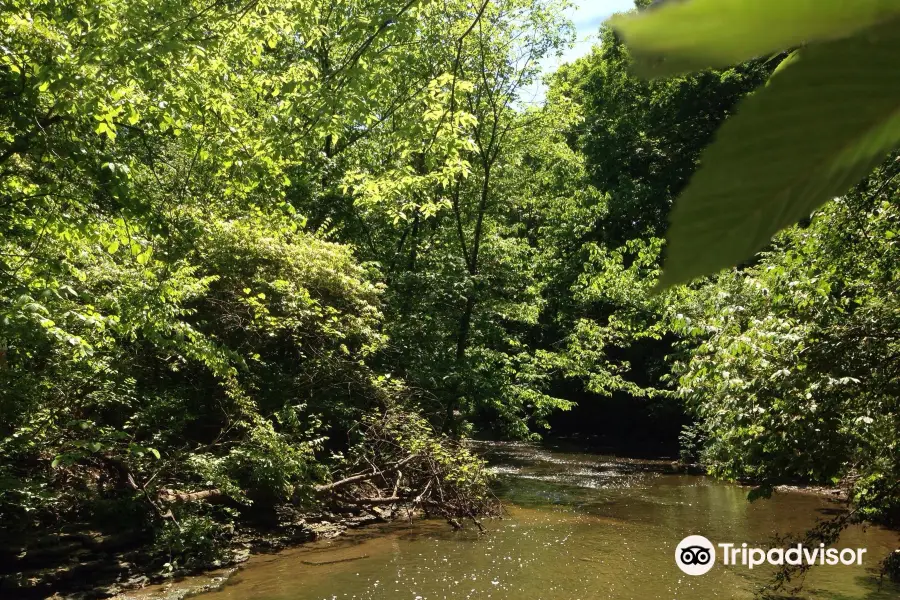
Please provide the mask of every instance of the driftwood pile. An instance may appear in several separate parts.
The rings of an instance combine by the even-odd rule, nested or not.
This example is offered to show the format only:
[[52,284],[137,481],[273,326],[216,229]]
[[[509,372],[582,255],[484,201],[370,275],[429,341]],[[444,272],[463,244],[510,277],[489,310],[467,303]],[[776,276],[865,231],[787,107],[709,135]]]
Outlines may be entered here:
[[394,511],[421,512],[427,517],[441,517],[455,528],[461,528],[464,521],[469,520],[482,530],[481,517],[500,516],[502,506],[488,488],[485,464],[472,454],[462,441],[421,435],[425,425],[420,422],[408,422],[409,415],[388,412],[363,424],[361,451],[351,458],[345,476],[331,483],[314,486],[318,496],[335,504],[368,507],[389,507]]

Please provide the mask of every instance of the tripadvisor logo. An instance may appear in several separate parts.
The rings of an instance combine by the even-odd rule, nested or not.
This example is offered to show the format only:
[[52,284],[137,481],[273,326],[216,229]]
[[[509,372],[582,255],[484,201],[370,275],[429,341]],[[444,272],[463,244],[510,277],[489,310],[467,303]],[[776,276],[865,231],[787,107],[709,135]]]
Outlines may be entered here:
[[698,535],[691,535],[682,540],[675,549],[675,561],[679,568],[688,575],[702,575],[710,571],[716,562],[717,547],[720,551],[722,564],[726,566],[743,566],[749,569],[765,564],[776,566],[791,565],[795,566],[806,565],[861,565],[863,556],[868,549],[844,549],[826,548],[824,544],[810,548],[800,544],[786,548],[772,548],[767,550],[760,548],[750,547],[746,544],[724,543],[714,544],[705,537]]
[[689,575],[702,575],[708,572],[714,565],[716,556],[716,552],[712,543],[705,537],[698,535],[691,535],[682,540],[677,546],[675,555],[676,563],[682,571]]

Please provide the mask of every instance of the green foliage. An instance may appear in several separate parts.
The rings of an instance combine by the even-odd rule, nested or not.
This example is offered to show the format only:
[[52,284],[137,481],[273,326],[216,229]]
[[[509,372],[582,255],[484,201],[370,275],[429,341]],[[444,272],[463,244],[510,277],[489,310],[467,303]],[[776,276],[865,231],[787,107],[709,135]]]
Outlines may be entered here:
[[[458,438],[474,432],[537,440],[559,412],[625,398],[677,431],[688,410],[694,421],[682,436],[684,454],[723,478],[756,480],[760,496],[782,479],[847,483],[860,516],[896,520],[898,467],[896,244],[899,227],[895,162],[881,163],[896,141],[895,27],[893,3],[781,2],[674,2],[614,21],[593,53],[553,75],[544,107],[525,108],[542,59],[560,51],[573,36],[558,0],[414,2],[277,0],[230,2],[7,2],[0,11],[0,499],[0,533],[15,537],[72,523],[153,533],[155,559],[175,572],[224,560],[233,525],[250,511],[287,503],[314,506],[330,478],[384,464],[385,491],[401,485],[390,469],[408,459],[405,494],[447,519],[491,511],[488,472]],[[738,263],[835,195],[808,223],[786,230],[745,268],[655,294],[653,289]],[[453,492],[456,509],[436,508],[425,485]],[[645,82],[630,72],[634,68],[680,76]],[[804,46],[779,63],[763,55]],[[671,215],[670,243],[661,238]]]
[[173,573],[177,571],[189,571],[221,565],[227,557],[227,542],[230,537],[229,527],[223,525],[207,515],[188,513],[177,521],[167,520],[162,526],[154,542],[154,554],[166,561],[163,567],[163,573]]
[[601,30],[601,43],[591,54],[563,68],[552,78],[547,112],[569,103],[572,114],[563,137],[576,152],[578,168],[566,173],[567,182],[556,186],[565,195],[568,186],[579,187],[587,201],[566,203],[560,212],[547,211],[553,220],[544,231],[550,275],[548,309],[559,329],[552,334],[566,340],[558,368],[567,379],[579,382],[583,390],[600,398],[585,397],[583,404],[625,394],[647,407],[648,418],[678,421],[680,410],[662,379],[671,371],[665,360],[678,336],[675,319],[682,297],[690,292],[679,288],[656,297],[652,292],[659,275],[665,225],[673,200],[688,182],[701,151],[741,97],[765,80],[769,66],[756,62],[717,72],[709,72],[666,80],[643,81],[629,72],[633,61],[626,48],[610,29]]
[[[498,434],[527,438],[533,425],[543,426],[553,409],[569,407],[570,403],[549,393],[553,365],[538,356],[528,337],[536,330],[544,298],[536,269],[540,252],[535,246],[537,222],[543,218],[540,203],[556,199],[560,191],[549,184],[532,193],[522,193],[535,172],[528,144],[538,144],[543,152],[553,122],[537,111],[517,111],[523,89],[538,78],[540,58],[562,47],[570,33],[556,0],[506,0],[486,3],[480,17],[475,12],[454,23],[452,34],[457,36],[448,53],[429,57],[432,62],[449,68],[429,93],[446,100],[436,106],[416,105],[412,112],[390,116],[391,128],[408,128],[413,137],[406,148],[392,154],[383,151],[390,130],[378,131],[340,156],[331,181],[343,180],[331,192],[334,202],[324,203],[311,196],[302,209],[310,211],[310,221],[332,239],[356,245],[360,256],[387,285],[385,304],[387,344],[374,358],[408,383],[424,409],[443,432],[466,433],[471,420],[490,425]],[[450,173],[441,167],[444,156],[458,161],[458,170]],[[441,135],[457,135],[452,152],[442,145]]]
[[723,274],[688,303],[679,323],[688,336],[686,357],[675,365],[680,393],[692,405],[704,443],[700,459],[719,476],[773,482],[799,479],[827,483],[850,479],[859,508],[869,517],[893,518],[898,490],[887,483],[898,478],[897,450],[900,413],[894,392],[895,371],[889,364],[896,352],[895,262],[898,258],[893,233],[900,217],[893,199],[895,167],[892,161],[853,193],[816,213],[809,227],[785,230],[756,266],[739,273]]
[[717,141],[701,157],[702,166],[673,210],[668,257],[673,266],[666,269],[661,285],[681,282],[740,262],[765,246],[773,233],[805,217],[826,200],[839,194],[873,170],[900,135],[894,123],[900,92],[893,79],[882,75],[896,57],[896,27],[866,38],[853,38],[804,48],[786,69],[780,70],[765,87],[749,97],[717,133]]
[[809,44],[792,55],[791,63],[777,72],[768,85],[746,99],[735,117],[727,121],[701,159],[702,166],[672,212],[667,264],[659,284],[667,287],[748,259],[765,245],[774,233],[806,216],[825,201],[843,193],[880,163],[900,138],[896,115],[900,96],[889,73],[896,67],[897,43],[896,6],[882,2],[865,2],[858,6],[837,2],[780,5],[747,1],[722,4],[695,0],[667,5],[644,15],[619,18],[616,25],[640,57],[665,53],[660,72],[674,72],[728,64],[766,52],[779,52],[803,42]]
[[611,25],[621,33],[630,47],[634,47],[640,70],[647,74],[666,75],[712,67],[724,67],[762,55],[774,53],[812,41],[840,39],[899,15],[900,8],[889,0],[861,0],[849,5],[841,0],[796,0],[792,2],[769,0],[719,2],[715,0],[691,0],[686,2],[668,2],[644,15],[621,15],[611,19]]
[[[214,559],[227,541],[216,532],[233,517],[200,507],[174,510],[181,527],[163,516],[177,494],[211,493],[234,505],[269,505],[302,497],[340,466],[348,431],[374,409],[390,406],[406,415],[424,411],[401,381],[374,372],[394,367],[386,354],[384,272],[360,265],[354,246],[327,241],[327,210],[347,200],[377,227],[447,214],[447,200],[415,197],[465,180],[478,131],[473,112],[488,110],[473,91],[476,58],[497,66],[506,105],[499,128],[512,122],[516,83],[527,84],[537,71],[514,71],[512,51],[526,46],[534,59],[562,42],[556,3],[514,2],[492,7],[481,40],[503,33],[490,48],[469,38],[482,16],[467,3],[341,1],[324,8],[320,3],[275,0],[261,3],[49,2],[4,4],[0,65],[0,384],[0,510],[5,534],[18,535],[76,520],[100,527],[152,528],[174,564],[191,568]],[[504,311],[527,313],[522,302],[503,300]],[[442,446],[430,427],[416,433]],[[523,418],[524,408],[509,412],[512,420]],[[423,169],[410,169],[423,156]]]
[[580,104],[584,113],[584,126],[574,129],[578,136],[571,142],[583,149],[591,183],[614,200],[607,205],[608,217],[594,224],[595,235],[613,246],[647,235],[663,237],[672,203],[686,186],[701,152],[712,139],[717,127],[732,113],[737,102],[766,79],[769,66],[759,61],[716,72],[712,71],[672,78],[647,81],[634,77],[631,71],[633,60],[622,42],[611,29],[603,28],[600,42],[590,55],[562,68],[554,77],[554,87]]
[[[793,11],[822,9],[816,20],[801,23],[822,33],[836,22],[829,10],[851,10],[848,5],[797,3],[763,10],[767,3],[694,1],[671,3],[613,21],[631,47],[608,31],[592,54],[561,70],[552,82],[549,98],[571,100],[584,119],[565,133],[568,143],[581,150],[599,201],[593,211],[572,210],[574,237],[555,289],[570,301],[552,304],[566,342],[562,369],[586,390],[606,397],[624,393],[632,401],[683,402],[692,420],[681,434],[682,459],[703,464],[715,476],[757,484],[750,499],[763,498],[779,483],[804,481],[846,487],[857,518],[897,523],[898,433],[896,319],[897,157],[882,161],[895,142],[892,121],[897,95],[885,73],[893,61],[893,25],[851,34],[880,20],[884,13],[860,11],[821,41],[805,46],[782,62],[753,58],[758,52],[784,50],[778,24],[759,37],[754,27]],[[842,194],[801,224],[778,233],[766,250],[740,268],[659,292],[653,290],[741,262],[768,243],[772,233],[805,217],[825,201]],[[751,60],[728,69],[643,82],[628,72],[635,54],[639,70],[668,73]],[[677,195],[667,245],[659,238]],[[847,520],[832,524],[829,535],[837,536]],[[733,23],[723,18],[742,12],[743,18]],[[776,68],[767,85],[754,90]]]
[[[17,303],[5,307],[8,336],[14,340],[2,372],[7,433],[2,452],[20,464],[37,461],[54,482],[81,480],[98,470],[111,476],[111,491],[122,485],[123,468],[140,484],[153,474],[156,486],[215,486],[235,497],[290,498],[295,488],[323,476],[312,455],[321,445],[322,415],[335,427],[349,420],[353,410],[379,398],[372,375],[358,361],[380,343],[375,287],[367,282],[348,250],[299,232],[290,219],[262,216],[204,223],[181,215],[180,225],[197,234],[188,253],[168,264],[153,258],[143,264],[132,255],[82,251],[63,263],[63,272],[76,269],[85,276],[72,282],[69,294],[44,294],[40,307]],[[49,256],[60,253],[58,240],[45,239],[41,249]],[[348,397],[319,391],[339,383]],[[23,501],[7,510],[34,510]],[[16,331],[31,331],[30,337],[15,335]],[[81,315],[82,306],[89,306],[88,318]]]
[[[676,394],[685,399],[696,421],[681,436],[686,459],[699,459],[716,476],[762,482],[755,495],[765,495],[774,483],[797,480],[848,484],[859,515],[890,521],[896,517],[898,423],[893,355],[896,208],[895,161],[882,162],[897,142],[895,117],[898,94],[887,74],[895,62],[896,35],[895,8],[885,3],[796,3],[780,6],[749,2],[715,3],[695,1],[667,4],[638,15],[618,17],[612,22],[628,43],[643,73],[666,74],[727,65],[806,42],[777,67],[766,85],[744,98],[699,159],[700,167],[674,206],[660,285],[665,287],[742,262],[767,245],[773,234],[803,218],[831,198],[844,194],[814,214],[811,222],[784,231],[748,266],[664,295],[653,323],[677,337],[671,365]],[[637,329],[617,345],[637,339],[649,329]],[[598,335],[603,341],[616,339],[608,330]],[[849,189],[875,169],[869,178]]]

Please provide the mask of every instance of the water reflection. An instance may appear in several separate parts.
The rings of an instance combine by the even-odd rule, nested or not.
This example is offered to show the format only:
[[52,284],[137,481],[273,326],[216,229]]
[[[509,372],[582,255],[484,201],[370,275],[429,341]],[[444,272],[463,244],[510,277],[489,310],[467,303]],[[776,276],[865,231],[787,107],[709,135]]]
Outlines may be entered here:
[[[208,600],[407,599],[413,600],[485,598],[527,600],[551,599],[580,600],[752,598],[754,590],[772,573],[767,570],[717,567],[702,577],[685,576],[673,563],[674,548],[683,537],[699,532],[712,540],[765,545],[774,535],[801,531],[834,506],[825,499],[807,495],[783,494],[750,505],[746,500],[747,489],[695,476],[668,473],[671,465],[544,449],[526,444],[492,444],[486,448],[496,463],[501,482],[499,492],[509,504],[509,517],[489,524],[487,536],[472,531],[452,532],[442,522],[399,523],[353,532],[344,537],[273,555],[257,557],[221,591],[207,595]],[[899,543],[897,534],[874,528],[853,528],[842,538],[840,546],[869,548],[863,567],[821,567],[809,573],[801,597],[817,600],[883,600],[900,598],[900,588],[887,584],[880,587],[872,572],[879,558]]]

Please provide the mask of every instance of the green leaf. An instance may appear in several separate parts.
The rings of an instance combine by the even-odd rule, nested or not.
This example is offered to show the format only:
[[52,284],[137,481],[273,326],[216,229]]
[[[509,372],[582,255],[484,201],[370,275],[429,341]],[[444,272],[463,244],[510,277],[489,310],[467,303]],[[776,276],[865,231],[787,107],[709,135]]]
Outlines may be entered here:
[[120,247],[120,243],[118,241],[114,241],[107,247],[107,251],[111,254],[115,254],[119,248]]
[[149,262],[151,255],[151,250],[146,250],[138,255],[136,258],[138,263],[141,265],[145,265]]
[[900,28],[880,28],[878,33],[807,47],[789,67],[744,101],[719,130],[716,141],[702,153],[700,168],[672,209],[667,258],[659,286],[666,287],[740,263],[762,248],[777,231],[798,221],[826,201],[845,192],[880,163],[900,139],[900,79],[896,75],[900,66]]
[[776,67],[771,74],[772,77],[782,72],[799,58],[800,54],[800,50],[795,50],[786,56]]
[[610,24],[622,36],[637,59],[637,69],[645,75],[658,76],[735,64],[754,57],[784,50],[805,43],[843,38],[900,15],[900,3],[895,0],[761,0],[690,0],[668,2],[663,6],[640,13],[613,17]]
[[158,461],[161,457],[160,453],[157,449],[153,448],[147,448],[147,452],[148,450]]

